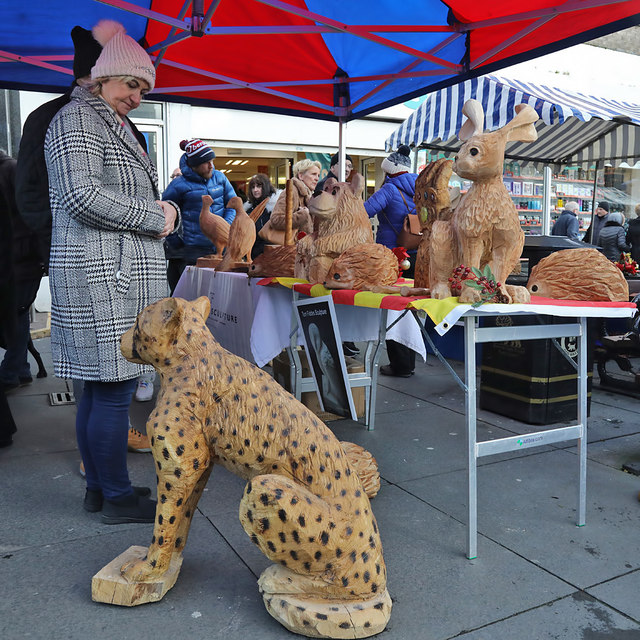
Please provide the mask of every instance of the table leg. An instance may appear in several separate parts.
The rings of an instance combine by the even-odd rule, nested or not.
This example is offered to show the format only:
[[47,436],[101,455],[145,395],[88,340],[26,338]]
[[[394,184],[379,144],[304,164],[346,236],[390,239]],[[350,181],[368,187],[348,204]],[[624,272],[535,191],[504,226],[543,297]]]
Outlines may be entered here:
[[[381,347],[385,340],[387,320],[388,313],[386,309],[380,309],[381,314],[378,339],[377,343],[373,349],[371,355],[371,360],[365,363],[365,372],[370,378],[370,384],[366,387],[367,391],[368,401],[366,404],[366,412],[365,423],[368,431],[373,431],[375,427],[375,411],[377,391],[378,368],[378,363],[381,352]],[[369,349],[367,349],[367,355],[369,355]]]
[[477,462],[476,439],[476,360],[475,337],[476,317],[464,317],[465,349],[465,405],[468,451],[468,516],[467,539],[467,558],[472,559],[477,557]]
[[587,369],[588,353],[587,321],[584,317],[579,319],[581,329],[578,341],[578,422],[581,427],[581,434],[578,440],[579,474],[578,493],[577,526],[583,526],[586,522],[586,485],[587,463],[587,390],[588,373]]

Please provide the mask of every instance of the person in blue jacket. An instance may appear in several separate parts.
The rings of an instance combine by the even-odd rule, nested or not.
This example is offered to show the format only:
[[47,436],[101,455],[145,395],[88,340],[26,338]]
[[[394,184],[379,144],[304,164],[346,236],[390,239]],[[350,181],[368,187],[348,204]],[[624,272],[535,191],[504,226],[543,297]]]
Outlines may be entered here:
[[208,194],[213,200],[210,212],[223,217],[230,225],[235,217],[235,209],[225,207],[229,200],[236,195],[231,184],[222,172],[215,170],[213,161],[216,152],[200,139],[182,140],[180,147],[184,152],[179,163],[182,174],[173,179],[163,194],[163,199],[168,199],[178,204],[182,213],[182,226],[177,238],[168,238],[165,242],[165,254],[168,261],[167,277],[172,294],[186,265],[195,265],[198,257],[215,253],[215,247],[201,231],[199,221],[202,204],[202,196]]
[[[381,167],[386,175],[381,188],[368,198],[364,204],[367,213],[370,218],[377,215],[378,223],[376,242],[392,249],[398,246],[397,237],[403,227],[404,220],[407,215],[416,213],[414,201],[415,185],[417,174],[410,172],[411,164],[409,146],[402,145],[382,162]],[[393,341],[387,340],[386,344],[390,364],[380,367],[380,373],[391,376],[406,377],[413,375],[415,364],[415,352],[407,347]],[[403,277],[412,278],[417,250],[409,251],[410,269],[404,272]]]

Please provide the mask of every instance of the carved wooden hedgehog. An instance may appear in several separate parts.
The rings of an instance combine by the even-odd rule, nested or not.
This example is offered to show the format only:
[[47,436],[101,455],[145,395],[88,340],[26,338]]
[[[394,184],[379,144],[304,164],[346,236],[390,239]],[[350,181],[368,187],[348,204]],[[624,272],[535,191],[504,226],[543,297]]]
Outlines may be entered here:
[[147,424],[158,480],[158,500],[153,539],[145,558],[124,564],[121,574],[133,584],[165,575],[173,556],[181,556],[197,504],[215,462],[248,480],[240,506],[239,517],[246,532],[265,555],[275,563],[263,573],[258,583],[268,612],[287,628],[303,635],[332,638],[362,638],[382,632],[388,621],[392,605],[386,586],[386,571],[376,519],[357,471],[366,469],[367,489],[376,490],[371,458],[351,464],[359,449],[345,450],[329,428],[266,373],[218,345],[205,323],[211,307],[207,297],[191,302],[171,297],[152,304],[140,313],[134,327],[121,337],[122,352],[130,361],[153,364],[161,376],[162,385],[156,406]]
[[629,290],[628,285],[621,271],[609,260],[596,249],[585,248],[583,249],[569,249],[555,252],[542,259],[532,270],[526,287],[532,295],[558,299],[602,301],[629,301]]
[[253,260],[248,273],[249,277],[293,277],[296,252],[296,244],[291,245],[271,245],[266,247],[263,253],[259,255]]
[[370,290],[379,285],[392,285],[398,280],[398,260],[391,250],[381,244],[363,243],[349,248],[333,261],[328,272],[324,283],[327,288],[342,289]]

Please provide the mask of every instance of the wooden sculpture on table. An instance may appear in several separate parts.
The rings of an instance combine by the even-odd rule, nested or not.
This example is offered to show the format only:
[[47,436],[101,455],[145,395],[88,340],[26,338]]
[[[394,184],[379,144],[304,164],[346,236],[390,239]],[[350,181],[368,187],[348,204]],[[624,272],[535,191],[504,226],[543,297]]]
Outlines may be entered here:
[[309,201],[309,210],[314,220],[314,233],[301,239],[298,243],[295,272],[296,277],[304,278],[313,283],[320,283],[324,282],[332,262],[347,249],[355,245],[365,243],[373,243],[373,232],[361,196],[364,186],[364,177],[353,171],[350,176],[350,182],[341,183],[331,179],[325,183],[324,191]]
[[113,604],[132,605],[160,599],[176,580],[193,513],[215,463],[248,480],[239,510],[242,526],[261,551],[275,563],[264,571],[258,582],[268,612],[288,629],[307,636],[333,638],[362,638],[382,632],[388,622],[391,606],[379,533],[369,498],[357,472],[364,470],[369,491],[378,490],[372,468],[376,463],[359,448],[343,447],[329,428],[265,372],[220,347],[204,323],[210,312],[210,301],[203,296],[194,302],[169,297],[142,310],[135,324],[121,339],[122,354],[133,362],[154,364],[162,379],[157,405],[147,424],[157,473],[158,501],[153,537],[148,550],[133,547],[105,568],[121,565],[118,575],[94,575],[91,594]]
[[229,236],[227,250],[220,264],[217,268],[218,271],[231,271],[237,262],[251,262],[251,251],[256,239],[256,230],[255,223],[244,210],[242,201],[240,197],[236,196],[229,200],[227,207],[236,209],[236,215],[230,226]]
[[449,187],[449,182],[453,168],[453,161],[442,158],[428,164],[418,176],[415,185],[414,202],[417,214],[420,221],[422,236],[417,252],[414,274],[414,283],[416,287],[430,288],[430,280],[429,271],[430,267],[431,233],[433,225],[436,221],[450,221],[453,212]]
[[293,277],[296,252],[296,242],[293,231],[293,212],[294,186],[290,178],[285,184],[285,227],[282,245],[268,244],[264,246],[263,253],[256,257],[249,270],[249,277]]
[[583,249],[571,249],[554,252],[542,259],[533,267],[527,283],[527,288],[532,295],[557,299],[629,302],[629,288],[627,282],[619,268],[596,249],[585,248]]
[[403,296],[425,296],[429,294],[429,290],[424,288],[419,289],[405,286],[392,286],[397,282],[399,269],[397,256],[389,249],[383,245],[372,243],[364,243],[349,248],[331,263],[324,285],[327,289],[344,289],[368,291],[388,294],[397,293]]
[[213,199],[208,195],[202,195],[202,206],[199,219],[200,228],[202,232],[212,243],[216,249],[216,256],[221,258],[228,242],[230,228],[230,224],[220,215],[215,214],[211,212],[210,208],[213,203]]
[[[468,100],[462,110],[468,119],[460,129],[459,138],[465,141],[458,153],[453,169],[462,178],[473,181],[472,185],[452,212],[450,220],[435,220],[431,229],[429,277],[432,298],[445,298],[452,295],[449,279],[454,269],[461,264],[482,270],[488,263],[499,285],[500,295],[504,301],[527,302],[530,297],[526,288],[506,285],[505,281],[519,260],[524,243],[524,234],[520,226],[517,210],[502,180],[504,154],[506,143],[513,140],[530,142],[538,139],[535,125],[539,115],[529,105],[516,105],[516,117],[499,130],[483,134],[484,116],[481,104],[475,100]],[[460,302],[475,303],[481,300],[479,291],[463,283]],[[437,180],[437,172],[431,187],[438,192],[437,196],[445,210],[448,194]]]
[[267,246],[262,254],[258,255],[253,261],[249,269],[248,275],[251,277],[293,277],[296,254],[296,246],[294,244],[281,246],[275,245]]
[[[249,257],[247,263],[241,260],[248,255],[242,253],[250,241],[255,242],[255,222],[262,214],[268,202],[266,197],[248,216],[244,210],[241,199],[235,196],[228,201],[227,207],[236,209],[236,219],[240,217],[232,234],[233,222],[231,226],[222,217],[211,212],[210,207],[214,200],[208,195],[202,195],[202,207],[199,220],[200,227],[203,233],[216,247],[216,254],[199,257],[195,266],[215,268],[224,271],[229,271],[233,269],[246,269],[250,261]],[[235,238],[233,242],[234,248],[226,253],[231,253],[222,270],[223,252],[229,243],[230,234]],[[252,248],[253,244],[249,248],[249,256]],[[247,221],[248,217],[252,225]],[[239,254],[240,258],[236,259]]]

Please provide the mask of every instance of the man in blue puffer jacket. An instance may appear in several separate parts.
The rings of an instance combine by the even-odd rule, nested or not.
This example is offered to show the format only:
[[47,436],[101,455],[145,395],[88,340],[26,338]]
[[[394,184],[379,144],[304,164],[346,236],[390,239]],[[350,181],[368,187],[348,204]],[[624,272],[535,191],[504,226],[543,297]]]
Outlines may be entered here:
[[[392,249],[398,246],[397,237],[403,227],[403,223],[407,214],[415,214],[414,194],[417,174],[409,172],[411,164],[409,147],[402,145],[382,162],[381,167],[386,175],[383,185],[363,204],[370,218],[377,214],[378,226],[376,242]],[[380,367],[380,373],[387,376],[408,377],[413,375],[415,366],[415,352],[402,344],[387,339],[386,344],[390,364]],[[410,269],[404,272],[403,277],[412,278],[417,250],[409,251]]]
[[199,220],[202,204],[202,196],[208,194],[213,200],[210,212],[223,217],[230,225],[235,217],[235,209],[225,207],[229,200],[236,195],[229,181],[222,172],[215,170],[213,162],[216,153],[200,139],[183,140],[179,147],[185,152],[180,159],[180,168],[182,175],[174,178],[162,195],[179,205],[182,215],[181,236],[165,240],[165,254],[168,261],[167,278],[172,293],[186,265],[194,265],[199,257],[215,253],[215,247],[200,230]]

